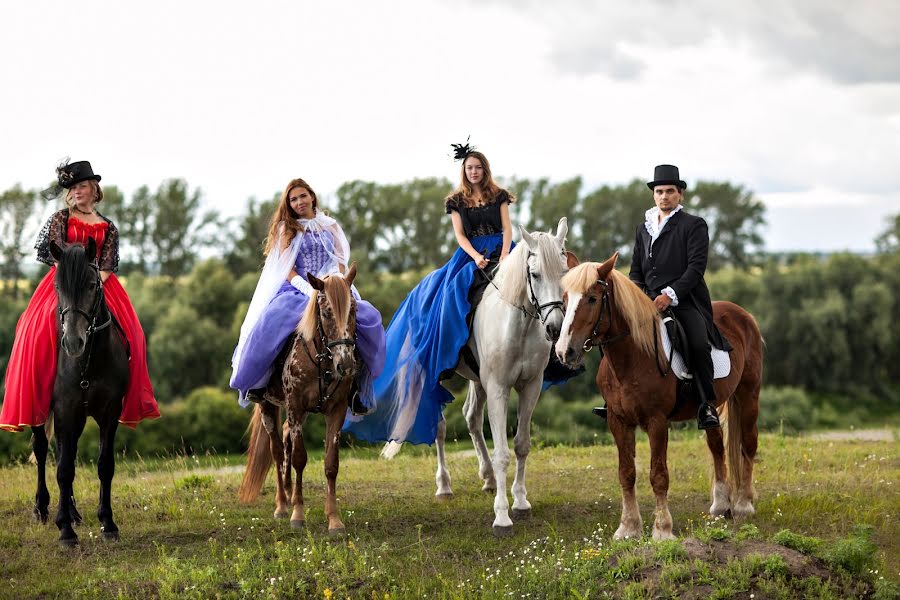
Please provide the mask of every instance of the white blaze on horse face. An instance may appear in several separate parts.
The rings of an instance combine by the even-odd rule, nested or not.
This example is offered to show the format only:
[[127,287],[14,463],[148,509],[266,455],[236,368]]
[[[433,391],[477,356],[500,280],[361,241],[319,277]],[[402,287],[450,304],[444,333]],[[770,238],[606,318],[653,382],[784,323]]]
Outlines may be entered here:
[[561,329],[561,333],[555,347],[556,354],[558,359],[565,364],[565,359],[566,351],[571,341],[571,327],[577,310],[583,296],[582,293],[568,292],[568,305]]

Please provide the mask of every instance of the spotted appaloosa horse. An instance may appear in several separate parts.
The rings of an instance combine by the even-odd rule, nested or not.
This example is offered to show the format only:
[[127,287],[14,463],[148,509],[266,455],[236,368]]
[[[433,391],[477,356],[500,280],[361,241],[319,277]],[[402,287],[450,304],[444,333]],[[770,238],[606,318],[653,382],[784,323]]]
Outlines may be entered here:
[[[591,346],[598,346],[604,354],[595,380],[608,406],[608,424],[618,446],[620,483],[623,494],[623,510],[615,538],[641,537],[642,522],[636,499],[635,480],[635,429],[638,425],[648,433],[651,452],[651,483],[656,499],[656,511],[653,532],[654,539],[672,539],[673,525],[667,502],[669,482],[667,462],[668,422],[694,419],[698,404],[692,400],[676,408],[676,378],[667,368],[667,362],[658,339],[661,323],[654,303],[628,278],[615,270],[618,253],[603,263],[584,263],[571,270],[562,281],[567,293],[567,310],[560,337],[555,348],[559,360],[570,365],[579,364]],[[706,439],[714,461],[714,477],[710,514],[743,516],[754,513],[753,463],[757,448],[758,398],[762,379],[763,343],[757,323],[747,311],[730,302],[713,302],[715,324],[734,348],[730,353],[731,368],[728,376],[715,380],[716,404],[727,416],[724,439],[721,429],[706,430]]]
[[[248,461],[239,493],[242,502],[250,502],[258,496],[273,459],[276,465],[276,518],[290,517],[291,527],[303,527],[305,523],[302,483],[302,476],[307,460],[302,428],[309,412],[321,412],[326,420],[325,455],[325,473],[327,480],[325,508],[329,534],[343,534],[344,526],[339,517],[335,488],[339,465],[339,436],[346,413],[352,385],[358,369],[355,347],[356,317],[356,301],[351,292],[351,286],[356,274],[355,262],[344,275],[332,274],[321,280],[308,273],[307,278],[314,291],[299,324],[280,377],[274,377],[265,395],[266,402],[256,405],[251,422]],[[292,513],[288,509],[287,489],[291,487],[291,466],[297,471],[291,497]],[[286,425],[281,428],[280,409],[282,405],[287,411]],[[263,435],[263,427],[268,434],[268,445]]]

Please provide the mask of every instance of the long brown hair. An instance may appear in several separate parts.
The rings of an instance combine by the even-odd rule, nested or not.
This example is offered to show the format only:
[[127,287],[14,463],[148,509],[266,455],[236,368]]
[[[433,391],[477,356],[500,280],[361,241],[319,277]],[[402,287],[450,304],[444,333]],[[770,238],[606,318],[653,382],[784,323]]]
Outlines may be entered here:
[[296,235],[304,231],[303,227],[297,222],[299,215],[291,208],[289,200],[290,193],[294,188],[302,187],[313,197],[313,207],[314,213],[318,208],[317,195],[311,187],[301,177],[291,180],[284,189],[277,207],[272,217],[265,245],[264,255],[268,255],[273,248],[278,238],[280,226],[283,222],[286,239],[285,245],[289,245]]
[[[451,195],[446,199],[448,200],[453,197],[460,197],[464,200],[466,204],[471,205],[475,203],[475,189],[471,183],[467,179],[465,171],[465,164],[469,157],[476,157],[480,162],[484,171],[484,177],[480,185],[480,189],[483,202],[489,202],[495,199],[501,191],[505,191],[494,182],[489,162],[483,153],[479,151],[470,151],[462,162],[460,183]],[[515,197],[507,191],[510,203],[514,201]]]

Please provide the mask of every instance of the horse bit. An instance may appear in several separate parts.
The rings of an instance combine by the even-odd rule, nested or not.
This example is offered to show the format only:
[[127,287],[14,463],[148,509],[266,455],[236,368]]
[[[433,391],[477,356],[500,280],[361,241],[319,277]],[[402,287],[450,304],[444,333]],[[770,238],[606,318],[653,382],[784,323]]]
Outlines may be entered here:
[[[316,303],[316,323],[319,341],[323,349],[314,356],[310,353],[308,345],[304,343],[304,348],[310,359],[316,363],[318,375],[318,402],[311,412],[321,413],[325,404],[336,390],[338,385],[327,394],[327,388],[334,380],[334,375],[331,370],[323,369],[323,362],[327,360],[333,365],[334,357],[331,349],[342,345],[356,347],[355,339],[343,338],[329,341],[323,327],[320,302],[321,294]],[[316,345],[314,339],[313,341],[314,348]]]

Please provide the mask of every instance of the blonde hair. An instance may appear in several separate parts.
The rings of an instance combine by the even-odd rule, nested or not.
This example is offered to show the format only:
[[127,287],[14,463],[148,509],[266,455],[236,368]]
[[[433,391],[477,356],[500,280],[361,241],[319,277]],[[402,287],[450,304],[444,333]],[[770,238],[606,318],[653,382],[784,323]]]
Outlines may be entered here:
[[291,191],[298,187],[305,189],[313,198],[313,212],[317,211],[318,207],[317,196],[313,189],[301,177],[291,180],[284,189],[276,209],[271,219],[268,233],[264,248],[264,256],[269,254],[281,234],[286,236],[285,241],[281,242],[287,247],[296,235],[304,231],[303,227],[297,222],[299,215],[291,208],[289,199]]
[[[656,338],[658,329],[651,325],[660,318],[654,302],[636,285],[626,276],[612,268],[609,274],[608,279],[615,302],[615,309],[626,322],[632,338],[637,346],[648,355],[654,355],[657,351]],[[598,281],[598,273],[601,263],[586,262],[578,265],[569,271],[563,278],[561,283],[566,292],[584,294]]]
[[[93,192],[94,198],[94,204],[100,203],[103,199],[103,193],[99,183],[95,180],[91,179],[87,180]],[[68,208],[73,208],[74,204],[71,200],[71,187],[66,190],[65,202]]]
[[338,327],[346,326],[348,322],[352,300],[349,286],[345,284],[343,276],[333,272],[323,280],[324,286],[324,291],[313,290],[306,308],[298,324],[296,331],[304,340],[314,340],[318,334],[316,326],[317,316],[318,297],[320,293],[324,293],[332,309]]

